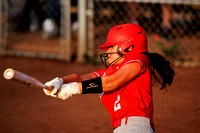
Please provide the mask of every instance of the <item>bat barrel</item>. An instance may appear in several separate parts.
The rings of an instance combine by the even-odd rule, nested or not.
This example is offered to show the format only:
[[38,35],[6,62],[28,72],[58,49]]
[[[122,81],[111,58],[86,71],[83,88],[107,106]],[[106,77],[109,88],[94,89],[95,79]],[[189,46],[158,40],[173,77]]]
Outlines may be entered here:
[[5,79],[9,80],[14,78],[14,70],[10,68],[9,68],[5,70],[3,75]]
[[38,88],[45,88],[49,90],[51,90],[54,88],[49,87],[42,83],[38,80],[30,76],[15,70],[11,68],[9,68],[5,70],[3,74],[4,78],[8,80],[15,80],[19,82],[23,83],[27,85],[32,85]]

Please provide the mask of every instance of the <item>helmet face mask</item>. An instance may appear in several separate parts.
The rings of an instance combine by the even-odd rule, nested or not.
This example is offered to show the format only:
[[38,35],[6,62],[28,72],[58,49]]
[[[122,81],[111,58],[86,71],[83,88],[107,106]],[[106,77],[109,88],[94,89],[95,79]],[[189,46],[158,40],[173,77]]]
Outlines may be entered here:
[[109,53],[102,53],[104,54],[100,54],[100,58],[102,63],[103,63],[106,68],[108,68],[109,67],[108,62],[109,57],[108,56]]
[[[145,31],[138,25],[130,23],[126,24],[124,24],[115,26],[109,30],[106,41],[106,43],[98,47],[103,50],[107,50],[112,46],[116,45],[119,46],[118,53],[120,55],[123,57],[127,56],[129,53],[134,54],[145,52],[147,52],[147,37]],[[127,49],[131,47],[132,46],[134,46],[131,51],[132,52],[126,52]]]
[[110,53],[104,53],[100,55],[100,58],[105,67],[107,68],[112,65],[122,57],[121,55],[110,63],[109,63],[108,59],[109,59],[108,55],[111,54],[120,54],[117,52],[112,52]]
[[[130,52],[129,48],[125,49],[124,52],[125,53],[127,53],[125,54],[122,54],[122,47],[121,49],[118,45],[117,52],[104,53],[100,55],[100,58],[105,67],[107,68],[112,65],[116,63],[114,62],[117,62],[120,58],[124,58],[125,57],[128,52]],[[108,58],[109,60],[109,56],[108,55],[111,54],[117,54],[120,56],[115,59],[110,63],[109,64]],[[134,46],[130,46],[131,50]]]

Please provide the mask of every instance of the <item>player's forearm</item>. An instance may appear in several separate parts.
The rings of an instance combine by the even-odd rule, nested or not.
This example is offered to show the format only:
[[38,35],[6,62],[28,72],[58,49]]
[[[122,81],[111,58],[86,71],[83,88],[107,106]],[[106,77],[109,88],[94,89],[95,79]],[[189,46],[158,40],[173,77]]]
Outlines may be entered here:
[[82,75],[75,74],[71,74],[66,76],[62,78],[64,82],[64,84],[72,82],[80,82],[86,80],[92,79],[97,77],[95,74],[91,73]]
[[64,84],[72,82],[81,82],[81,76],[77,74],[71,74],[69,75],[68,75],[64,77],[62,77],[63,81],[63,85]]

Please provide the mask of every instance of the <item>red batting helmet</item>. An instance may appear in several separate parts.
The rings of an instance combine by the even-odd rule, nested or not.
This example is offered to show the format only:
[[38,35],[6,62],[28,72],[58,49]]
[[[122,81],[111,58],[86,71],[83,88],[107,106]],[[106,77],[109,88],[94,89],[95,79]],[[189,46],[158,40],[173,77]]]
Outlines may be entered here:
[[103,50],[108,50],[108,48],[112,46],[117,45],[119,46],[118,52],[125,56],[128,54],[125,50],[131,46],[134,46],[132,50],[131,49],[131,53],[138,53],[147,52],[147,37],[145,31],[138,25],[130,23],[126,23],[128,24],[124,24],[115,26],[109,30],[106,41],[106,43],[98,47]]

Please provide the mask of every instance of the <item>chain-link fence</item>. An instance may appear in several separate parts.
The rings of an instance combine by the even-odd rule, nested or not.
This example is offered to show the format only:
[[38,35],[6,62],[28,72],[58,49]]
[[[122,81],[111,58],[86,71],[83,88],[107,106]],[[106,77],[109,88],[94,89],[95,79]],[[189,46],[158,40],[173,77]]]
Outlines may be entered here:
[[200,0],[35,0],[31,1],[27,0],[3,0],[0,2],[1,8],[0,16],[1,32],[0,41],[1,45],[0,50],[0,55],[17,55],[59,59],[70,60],[72,56],[77,54],[79,59],[86,55],[92,58],[99,54],[98,46],[105,43],[108,30],[115,25],[126,23],[135,23],[141,25],[145,30],[148,36],[149,48],[149,52],[156,52],[180,61],[185,61],[200,62],[200,24],[199,20],[200,16]]
[[199,23],[200,15],[200,6],[198,1],[181,1],[177,0],[165,2],[159,3],[159,1],[154,1],[149,0],[145,2],[145,0],[137,0],[137,2],[129,0],[94,0],[94,44],[96,53],[98,53],[98,46],[105,43],[105,39],[108,31],[112,26],[125,23],[135,23],[141,25],[145,30],[148,36],[149,48],[149,52],[157,52],[164,55],[176,60],[183,61],[191,61],[196,63],[200,61],[200,21]]
[[77,0],[69,1],[71,0],[1,0],[0,6],[1,6],[1,50],[1,55],[27,56],[28,57],[51,58],[60,59],[69,61],[73,52],[71,49],[71,24],[75,22],[73,31],[77,31],[77,25],[76,27],[77,19],[77,13],[76,9],[72,10],[77,4]]

